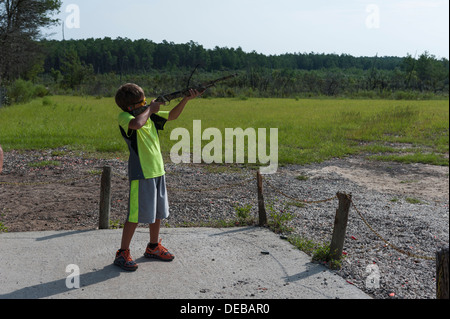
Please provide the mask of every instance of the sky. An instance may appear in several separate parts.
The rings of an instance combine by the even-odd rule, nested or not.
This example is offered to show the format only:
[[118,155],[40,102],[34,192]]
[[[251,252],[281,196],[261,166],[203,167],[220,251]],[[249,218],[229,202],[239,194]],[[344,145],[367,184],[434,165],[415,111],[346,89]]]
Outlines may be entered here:
[[[449,58],[449,0],[273,0],[70,0],[64,0],[58,16],[64,24],[64,39],[110,38],[148,39],[158,43],[165,41],[177,43],[185,43],[193,41],[209,49],[216,47],[241,48],[246,52],[254,51],[268,55],[277,55],[287,53],[322,53],[349,54],[355,56],[393,56],[420,55],[426,51],[438,58]],[[45,30],[46,38],[61,40],[63,27],[61,25],[54,28]]]

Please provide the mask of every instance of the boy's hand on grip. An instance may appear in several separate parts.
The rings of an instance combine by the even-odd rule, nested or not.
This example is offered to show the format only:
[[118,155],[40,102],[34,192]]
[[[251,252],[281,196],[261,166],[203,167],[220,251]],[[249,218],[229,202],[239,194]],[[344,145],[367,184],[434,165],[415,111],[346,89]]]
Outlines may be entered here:
[[155,101],[157,100],[152,100],[152,102],[150,104],[150,113],[155,114],[153,113],[158,113],[160,110],[161,105],[164,105],[164,103],[158,102]]

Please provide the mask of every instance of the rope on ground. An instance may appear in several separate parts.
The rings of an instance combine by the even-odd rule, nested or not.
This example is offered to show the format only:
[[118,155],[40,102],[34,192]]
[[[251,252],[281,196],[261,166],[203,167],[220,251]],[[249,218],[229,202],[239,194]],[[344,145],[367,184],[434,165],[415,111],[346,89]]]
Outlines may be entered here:
[[348,197],[351,203],[355,210],[362,220],[367,227],[388,246],[400,253],[416,259],[432,260],[436,260],[436,258],[432,257],[415,254],[411,252],[406,251],[389,242],[374,229],[369,223],[358,208],[350,197]]

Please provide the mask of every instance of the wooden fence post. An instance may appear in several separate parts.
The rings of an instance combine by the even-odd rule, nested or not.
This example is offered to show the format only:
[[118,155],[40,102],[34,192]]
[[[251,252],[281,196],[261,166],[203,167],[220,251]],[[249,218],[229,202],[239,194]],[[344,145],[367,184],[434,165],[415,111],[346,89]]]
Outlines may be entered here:
[[101,179],[100,202],[99,219],[99,229],[109,229],[110,212],[111,202],[111,174],[112,168],[109,166],[104,166]]
[[436,252],[436,299],[449,299],[449,247],[440,250]]
[[[1,145],[0,146],[0,173],[2,173],[3,163],[3,151]],[[1,96],[0,98],[1,100]]]
[[267,224],[267,218],[264,201],[263,192],[263,188],[262,177],[259,170],[257,172],[257,179],[258,199],[259,221],[259,226],[261,227]]
[[330,253],[329,258],[332,260],[338,260],[341,258],[344,244],[347,225],[348,220],[348,216],[351,203],[351,196],[344,193],[336,193],[339,201],[339,206],[336,212],[334,227],[332,238],[330,246]]

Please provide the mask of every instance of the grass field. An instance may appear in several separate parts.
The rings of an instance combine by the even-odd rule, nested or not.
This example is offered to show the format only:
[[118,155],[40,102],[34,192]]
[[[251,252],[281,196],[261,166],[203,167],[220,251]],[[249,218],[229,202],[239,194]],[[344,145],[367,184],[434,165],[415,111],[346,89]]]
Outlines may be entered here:
[[[170,141],[170,130],[181,126],[192,132],[193,120],[202,120],[202,129],[212,127],[220,129],[224,135],[224,128],[279,128],[279,164],[295,163],[302,164],[321,161],[334,157],[343,157],[350,154],[365,153],[373,159],[428,163],[438,165],[448,165],[449,137],[449,101],[418,101],[317,99],[300,100],[288,99],[198,99],[190,102],[181,117],[176,121],[168,123],[165,131],[160,134],[163,150],[167,154],[177,141]],[[112,98],[97,99],[92,97],[52,96],[34,100],[30,103],[0,108],[0,143],[6,151],[13,149],[45,149],[65,146],[72,150],[93,153],[97,156],[120,157],[126,159],[127,149],[118,130],[117,116],[120,111],[115,105]],[[176,102],[171,106],[161,108],[168,111]]]

